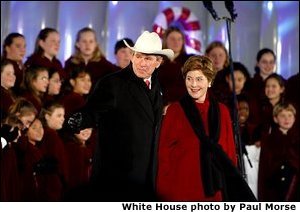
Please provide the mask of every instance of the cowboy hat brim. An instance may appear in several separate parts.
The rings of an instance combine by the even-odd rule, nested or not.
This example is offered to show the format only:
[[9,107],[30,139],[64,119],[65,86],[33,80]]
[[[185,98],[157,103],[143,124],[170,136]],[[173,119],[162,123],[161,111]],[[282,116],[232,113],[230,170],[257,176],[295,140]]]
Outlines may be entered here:
[[130,46],[126,41],[127,40],[123,40],[123,41],[127,47],[136,52],[138,52],[148,54],[154,54],[167,56],[170,60],[171,59],[174,57],[174,53],[173,50],[169,49],[165,49],[156,51],[149,51],[135,48]]

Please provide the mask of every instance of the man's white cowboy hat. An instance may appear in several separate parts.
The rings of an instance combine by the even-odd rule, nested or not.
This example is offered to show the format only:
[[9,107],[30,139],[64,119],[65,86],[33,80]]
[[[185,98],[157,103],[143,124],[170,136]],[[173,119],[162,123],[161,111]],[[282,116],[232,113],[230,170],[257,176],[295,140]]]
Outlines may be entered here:
[[123,41],[127,47],[134,51],[147,54],[153,54],[164,55],[171,59],[174,57],[174,53],[173,50],[169,49],[162,49],[162,43],[160,38],[158,34],[154,32],[145,31],[139,37],[135,43],[135,44],[132,48],[124,39]]

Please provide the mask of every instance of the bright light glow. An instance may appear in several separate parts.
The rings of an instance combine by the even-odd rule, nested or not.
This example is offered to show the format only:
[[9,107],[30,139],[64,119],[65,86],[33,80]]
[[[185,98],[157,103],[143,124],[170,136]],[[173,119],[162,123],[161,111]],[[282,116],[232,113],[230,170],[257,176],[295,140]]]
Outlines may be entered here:
[[20,19],[17,25],[17,29],[18,33],[23,34],[24,30],[23,28],[24,24],[23,26],[23,21],[21,20]]
[[66,32],[65,39],[66,37],[65,42],[65,47],[64,58],[65,62],[71,55],[72,53],[72,37],[70,33]]
[[112,1],[112,5],[116,6],[118,3],[118,1]]
[[273,2],[272,1],[268,1],[267,6],[268,10],[271,12],[273,9]]
[[42,20],[41,25],[41,29],[44,29],[45,27],[45,20]]
[[281,62],[282,46],[281,40],[279,36],[277,46],[277,53],[276,51],[277,57],[277,72],[275,73],[281,74],[282,70],[281,69],[281,65],[280,67]]
[[88,26],[89,28],[93,28],[93,24],[91,23],[89,23]]

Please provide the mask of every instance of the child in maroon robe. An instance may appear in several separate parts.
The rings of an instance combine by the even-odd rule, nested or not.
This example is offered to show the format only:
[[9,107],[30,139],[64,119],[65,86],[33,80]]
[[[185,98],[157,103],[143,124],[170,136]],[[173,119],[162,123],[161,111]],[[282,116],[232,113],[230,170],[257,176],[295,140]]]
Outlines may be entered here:
[[271,134],[266,137],[262,142],[260,159],[258,181],[258,197],[260,201],[288,201],[295,200],[295,192],[297,188],[299,192],[299,168],[299,133],[298,129],[294,128],[296,109],[290,104],[279,104],[274,107],[273,114],[274,121],[278,126],[272,130]]

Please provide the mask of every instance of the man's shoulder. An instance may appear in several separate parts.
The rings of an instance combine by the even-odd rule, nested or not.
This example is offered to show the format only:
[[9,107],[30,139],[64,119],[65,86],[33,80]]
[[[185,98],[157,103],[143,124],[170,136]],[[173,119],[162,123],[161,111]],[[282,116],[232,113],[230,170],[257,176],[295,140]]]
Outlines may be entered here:
[[96,87],[100,87],[104,86],[106,87],[110,85],[110,86],[117,87],[121,85],[126,82],[128,82],[129,77],[130,79],[130,75],[129,71],[124,69],[116,72],[111,73],[98,80]]

